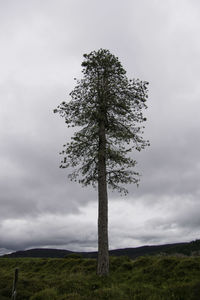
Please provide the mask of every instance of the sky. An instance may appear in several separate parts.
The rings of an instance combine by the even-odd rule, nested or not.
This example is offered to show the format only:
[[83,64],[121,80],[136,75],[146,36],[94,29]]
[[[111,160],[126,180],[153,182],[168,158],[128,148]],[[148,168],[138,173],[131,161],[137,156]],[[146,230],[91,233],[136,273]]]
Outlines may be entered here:
[[76,251],[90,251],[97,250],[97,191],[91,188],[83,188],[77,184],[69,181],[67,169],[59,169],[60,154],[63,144],[70,139],[71,131],[66,127],[63,119],[52,111],[62,102],[70,100],[69,94],[75,86],[74,78],[82,78],[81,65],[83,54],[102,48],[108,49],[119,58],[129,78],[137,78],[149,82],[148,109],[143,112],[147,119],[144,137],[150,140],[151,146],[139,153],[132,154],[138,163],[135,170],[141,172],[141,181],[138,188],[134,185],[127,186],[129,192],[128,196],[122,196],[109,190],[109,239],[110,249],[190,241],[200,239],[200,180],[200,144],[199,140],[200,120],[200,2],[196,0],[116,0],[17,0],[0,1],[0,192],[0,254],[37,247],[66,249]]

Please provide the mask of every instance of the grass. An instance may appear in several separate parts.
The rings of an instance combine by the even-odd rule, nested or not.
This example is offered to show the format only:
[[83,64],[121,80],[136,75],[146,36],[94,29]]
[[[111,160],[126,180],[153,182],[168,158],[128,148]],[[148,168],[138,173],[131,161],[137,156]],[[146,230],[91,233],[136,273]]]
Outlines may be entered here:
[[17,299],[22,300],[99,300],[115,299],[116,300],[200,300],[200,257],[151,256],[146,256],[132,260],[126,257],[110,257],[110,273],[108,277],[99,278],[96,274],[96,260],[76,257],[70,257],[62,259],[50,259],[46,258],[42,259],[34,258],[0,258],[0,300],[7,300],[11,298],[12,285],[15,267],[19,267],[19,279],[17,289]]

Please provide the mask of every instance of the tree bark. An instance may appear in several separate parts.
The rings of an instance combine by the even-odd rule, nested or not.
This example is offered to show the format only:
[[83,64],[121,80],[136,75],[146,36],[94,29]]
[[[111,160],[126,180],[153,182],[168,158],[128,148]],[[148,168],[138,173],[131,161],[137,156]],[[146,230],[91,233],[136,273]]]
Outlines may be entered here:
[[108,199],[107,192],[106,169],[106,145],[105,124],[103,120],[101,120],[99,128],[99,140],[98,163],[98,255],[97,270],[97,274],[101,276],[109,274],[109,263],[108,240]]

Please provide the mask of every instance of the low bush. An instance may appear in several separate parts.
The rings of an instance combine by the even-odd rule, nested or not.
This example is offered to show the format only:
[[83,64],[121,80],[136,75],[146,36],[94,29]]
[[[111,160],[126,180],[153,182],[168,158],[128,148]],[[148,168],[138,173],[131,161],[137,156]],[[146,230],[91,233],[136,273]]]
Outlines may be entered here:
[[53,288],[48,288],[46,289],[45,289],[39,292],[34,294],[30,299],[31,300],[44,300],[42,299],[49,300],[57,300],[59,299],[57,291]]

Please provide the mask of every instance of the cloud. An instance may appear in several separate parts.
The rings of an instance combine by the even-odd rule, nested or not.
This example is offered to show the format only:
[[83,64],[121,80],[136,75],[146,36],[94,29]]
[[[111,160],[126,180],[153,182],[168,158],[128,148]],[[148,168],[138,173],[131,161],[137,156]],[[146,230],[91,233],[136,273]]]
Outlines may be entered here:
[[80,78],[82,55],[100,47],[109,49],[118,56],[129,76],[150,82],[145,137],[150,140],[151,146],[142,153],[132,153],[138,162],[137,169],[142,175],[139,189],[133,185],[129,186],[129,195],[125,198],[115,193],[109,193],[110,213],[110,248],[121,247],[138,246],[143,244],[182,241],[183,235],[186,240],[198,238],[199,232],[198,214],[200,162],[199,157],[199,102],[200,90],[198,80],[200,43],[198,37],[200,24],[198,15],[199,3],[184,1],[168,1],[162,4],[158,1],[97,1],[88,0],[52,1],[13,1],[1,2],[0,17],[1,46],[0,53],[0,94],[1,98],[0,113],[0,137],[1,141],[0,154],[0,193],[1,216],[0,247],[9,249],[30,248],[34,246],[56,246],[75,250],[96,248],[96,218],[97,192],[91,188],[83,189],[76,184],[68,181],[67,172],[59,169],[60,158],[59,153],[72,132],[66,129],[64,120],[53,114],[53,109],[64,100],[69,100],[68,95],[74,86],[74,77]]
[[[189,241],[195,239],[200,229],[200,225],[197,211],[199,207],[194,198],[175,198],[168,197],[162,198],[162,202],[156,201],[152,204],[146,203],[145,199],[140,199],[140,202],[132,200],[117,200],[109,202],[109,232],[110,248],[113,249],[117,248],[134,247],[142,245],[161,244],[172,242],[178,242]],[[52,247],[77,251],[92,251],[97,250],[97,203],[90,202],[85,206],[80,208],[78,214],[73,212],[66,215],[52,212],[41,213],[36,216],[19,218],[12,218],[1,221],[0,226],[0,243],[4,248],[16,250],[33,248],[38,247]]]
[[[54,213],[45,213],[39,214],[35,217],[24,217],[21,219],[6,219],[1,222],[0,231],[0,237],[1,235],[0,243],[4,245],[5,248],[10,249],[21,249],[35,247],[51,247],[75,249],[80,248],[89,249],[93,249],[96,245],[96,232],[94,224],[95,219],[90,216],[91,209],[83,209],[79,213],[73,214],[62,215]],[[93,210],[93,205],[90,206]]]

